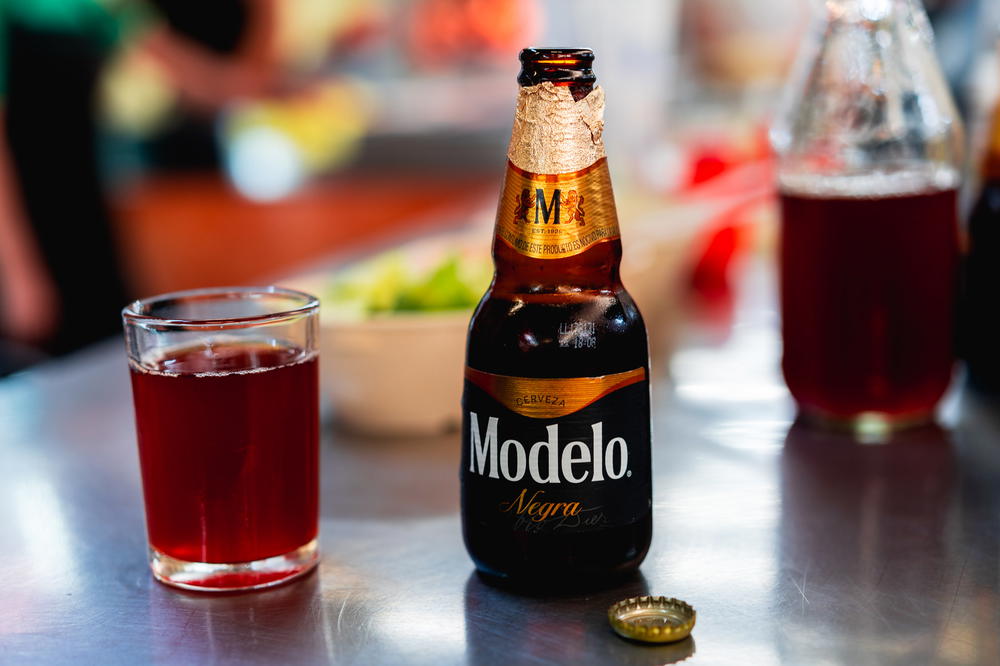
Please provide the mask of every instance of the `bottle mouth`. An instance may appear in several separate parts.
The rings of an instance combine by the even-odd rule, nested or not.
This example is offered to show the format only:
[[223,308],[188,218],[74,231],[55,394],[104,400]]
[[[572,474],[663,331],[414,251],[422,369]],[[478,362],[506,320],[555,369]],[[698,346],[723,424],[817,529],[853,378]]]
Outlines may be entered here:
[[521,51],[519,57],[522,67],[517,80],[521,86],[531,86],[545,82],[592,85],[597,80],[591,68],[594,58],[593,50],[582,48],[526,48]]

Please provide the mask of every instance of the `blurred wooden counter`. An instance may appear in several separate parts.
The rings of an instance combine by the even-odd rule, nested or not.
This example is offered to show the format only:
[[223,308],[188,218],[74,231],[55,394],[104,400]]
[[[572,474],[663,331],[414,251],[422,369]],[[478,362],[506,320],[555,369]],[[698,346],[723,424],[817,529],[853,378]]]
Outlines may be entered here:
[[143,295],[211,285],[251,283],[295,271],[297,267],[336,253],[360,250],[404,234],[428,231],[454,224],[490,198],[500,185],[496,173],[415,173],[409,171],[341,174],[313,184],[287,199],[269,203],[250,202],[231,187],[221,174],[160,175],[137,182],[121,190],[114,202],[122,248],[136,290]]

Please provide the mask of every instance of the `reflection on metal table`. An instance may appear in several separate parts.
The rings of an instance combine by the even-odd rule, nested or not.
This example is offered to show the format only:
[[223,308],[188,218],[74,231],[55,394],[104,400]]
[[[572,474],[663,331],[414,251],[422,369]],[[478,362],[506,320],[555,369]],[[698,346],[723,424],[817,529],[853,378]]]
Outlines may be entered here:
[[[480,582],[462,546],[458,515],[458,436],[408,441],[365,441],[326,429],[323,444],[321,567],[299,582],[259,593],[212,596],[180,592],[154,582],[146,568],[143,512],[125,355],[120,343],[109,343],[0,382],[0,662],[65,663],[265,663],[518,664],[577,663],[650,665],[677,662],[709,664],[1000,664],[1000,415],[968,396],[952,395],[944,406],[943,426],[905,432],[886,444],[868,445],[792,423],[795,412],[778,373],[779,344],[771,274],[757,265],[742,283],[730,325],[713,331],[693,324],[670,362],[672,378],[654,384],[654,541],[639,578],[614,589],[562,598],[516,596]],[[692,639],[666,646],[633,645],[614,636],[604,614],[612,601],[646,591],[685,599],[699,611]]]

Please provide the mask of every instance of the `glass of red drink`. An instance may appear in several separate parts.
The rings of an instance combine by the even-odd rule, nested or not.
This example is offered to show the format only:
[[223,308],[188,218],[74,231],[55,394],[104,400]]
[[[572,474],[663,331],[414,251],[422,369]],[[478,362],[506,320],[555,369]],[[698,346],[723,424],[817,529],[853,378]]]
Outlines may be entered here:
[[207,591],[247,590],[272,586],[306,573],[318,563],[318,437],[317,300],[308,294],[274,287],[237,287],[178,292],[132,302],[123,311],[135,411],[149,544],[149,563],[156,580],[182,588]]

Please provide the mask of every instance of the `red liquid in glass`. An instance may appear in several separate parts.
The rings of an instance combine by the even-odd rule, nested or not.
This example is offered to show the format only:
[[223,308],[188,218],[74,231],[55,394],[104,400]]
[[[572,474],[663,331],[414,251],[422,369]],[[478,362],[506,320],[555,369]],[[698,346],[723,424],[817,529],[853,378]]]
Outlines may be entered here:
[[154,548],[172,557],[188,561],[219,563],[247,562],[284,554],[303,546],[316,537],[318,518],[318,375],[316,357],[294,348],[269,346],[263,343],[227,344],[170,351],[153,364],[154,370],[131,368],[149,540]]
[[805,411],[836,418],[851,418],[863,412],[876,412],[902,420],[927,416],[946,390],[952,375],[954,299],[958,261],[956,190],[942,190],[893,196],[859,197],[812,196],[786,192],[781,196],[782,216],[781,281],[784,377],[792,394]]

